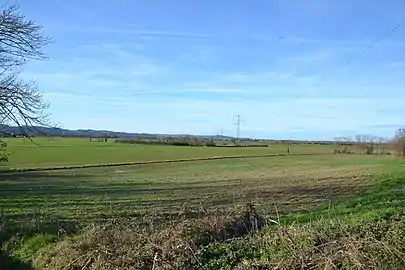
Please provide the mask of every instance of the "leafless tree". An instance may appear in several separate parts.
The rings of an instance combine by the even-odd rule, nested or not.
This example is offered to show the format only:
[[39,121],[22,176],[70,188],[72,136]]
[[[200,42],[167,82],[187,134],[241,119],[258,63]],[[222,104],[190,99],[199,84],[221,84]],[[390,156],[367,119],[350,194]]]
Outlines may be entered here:
[[356,135],[355,138],[357,144],[360,148],[362,150],[363,154],[373,154],[377,151],[378,153],[378,146],[379,138],[375,136],[371,135]]
[[38,126],[50,126],[49,115],[45,112],[49,105],[44,99],[42,93],[36,88],[34,83],[24,81],[21,77],[21,67],[30,60],[43,59],[46,57],[42,50],[43,46],[49,43],[50,39],[42,33],[42,27],[31,20],[27,19],[25,15],[21,13],[17,5],[8,5],[6,4],[0,7],[0,108],[0,123],[15,125],[19,126],[23,134],[26,134],[27,127]]
[[405,128],[399,128],[396,132],[395,136],[396,138],[405,137]]
[[392,142],[393,147],[396,153],[402,156],[404,156],[405,154],[405,128],[402,128],[398,129],[394,138]]

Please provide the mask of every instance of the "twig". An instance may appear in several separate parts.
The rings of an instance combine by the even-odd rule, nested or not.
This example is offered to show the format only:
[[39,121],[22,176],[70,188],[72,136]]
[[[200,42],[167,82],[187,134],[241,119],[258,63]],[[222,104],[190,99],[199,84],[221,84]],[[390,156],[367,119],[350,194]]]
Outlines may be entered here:
[[82,268],[82,270],[83,270],[91,263],[92,259],[91,256],[87,261]]
[[153,264],[151,270],[155,270],[155,268],[158,256],[158,252],[156,252],[153,259]]
[[68,269],[75,263],[79,260],[87,256],[91,256],[94,251],[90,252],[89,252],[80,256],[75,259],[65,267],[64,266],[64,270],[67,270]]
[[195,254],[195,253],[187,241],[186,244],[188,248],[191,252],[193,256],[201,268],[202,264]]
[[274,205],[277,217],[277,221],[279,222],[275,222],[274,220],[269,220],[272,222],[278,224],[276,225],[280,225],[280,218],[277,206],[273,197],[273,205]]

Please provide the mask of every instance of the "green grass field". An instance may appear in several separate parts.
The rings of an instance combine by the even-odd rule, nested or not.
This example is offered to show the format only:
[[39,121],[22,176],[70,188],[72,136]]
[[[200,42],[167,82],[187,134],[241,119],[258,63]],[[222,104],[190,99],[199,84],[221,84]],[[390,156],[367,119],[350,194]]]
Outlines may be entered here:
[[[217,156],[260,155],[286,153],[287,149],[287,145],[270,145],[269,147],[257,148],[236,148],[202,147],[169,146],[149,145],[140,145],[122,144],[111,141],[106,143],[102,142],[91,142],[87,139],[61,138],[34,138],[35,145],[30,140],[23,138],[14,138],[5,140],[8,145],[8,151],[10,155],[7,167],[16,168],[29,168],[93,164],[120,163],[143,161],[176,159],[197,158],[201,158]],[[307,145],[289,145],[291,153],[333,153],[333,146]]]
[[[14,258],[29,266],[33,262],[40,269],[117,269],[115,258],[123,258],[119,265],[124,269],[152,269],[151,256],[166,256],[164,252],[156,250],[156,245],[165,245],[174,260],[191,263],[192,267],[172,266],[161,269],[230,269],[239,264],[260,262],[271,267],[285,263],[284,269],[290,269],[296,263],[301,266],[306,265],[299,257],[314,259],[316,254],[317,266],[322,265],[326,252],[331,259],[334,255],[333,250],[320,251],[318,246],[312,247],[319,237],[332,234],[336,236],[335,242],[348,240],[334,233],[353,230],[353,235],[362,234],[365,229],[361,222],[394,219],[393,230],[401,236],[402,232],[395,218],[405,215],[405,168],[403,160],[392,156],[333,154],[333,146],[290,145],[291,153],[314,153],[318,155],[297,155],[149,164],[26,172],[3,172],[0,176],[0,237],[6,256],[0,251],[0,264],[15,266]],[[258,155],[285,153],[286,145],[273,145],[267,148],[224,148],[127,145],[112,142],[98,143],[80,139],[56,139],[39,139],[36,145],[22,139],[11,139],[7,141],[11,152],[9,168],[26,168],[192,158],[219,156]],[[279,227],[266,229],[259,234],[233,239],[244,234],[230,234],[231,242],[221,242],[210,234],[221,234],[221,227],[213,229],[217,221],[241,213],[248,203],[253,203],[256,210],[269,218],[280,222]],[[378,253],[379,263],[399,259],[391,249],[400,247],[404,241],[394,239],[388,243],[390,250]],[[193,252],[185,255],[174,247],[172,241],[199,241],[206,238],[209,233],[213,239],[188,248]],[[345,253],[345,244],[334,247],[346,254],[341,260],[352,259],[352,253]],[[139,232],[145,231],[145,225],[154,233],[142,235],[150,241],[139,240]],[[140,229],[135,230],[118,227],[107,227],[117,222]],[[367,262],[368,259],[354,257],[354,264]],[[180,225],[166,234],[165,226]],[[78,228],[92,225],[88,231],[78,232]],[[307,233],[305,242],[296,230]],[[85,268],[89,261],[93,262],[93,268]],[[117,243],[126,247],[117,251]],[[360,249],[362,249],[357,242],[349,242]],[[205,224],[206,217],[214,225]],[[268,242],[272,242],[273,248],[266,247]],[[182,229],[184,222],[190,226]],[[372,233],[386,233],[377,230]],[[289,236],[284,238],[286,230]],[[403,265],[400,259],[398,265]]]
[[224,210],[249,200],[255,201],[271,212],[276,208],[282,213],[301,211],[309,211],[318,205],[326,203],[330,200],[357,194],[366,186],[373,182],[375,176],[391,168],[395,163],[392,157],[381,157],[350,155],[320,155],[318,156],[292,156],[213,161],[186,162],[173,164],[154,164],[131,166],[24,173],[10,173],[3,175],[0,181],[0,206],[4,217],[16,220],[32,217],[36,218],[66,220],[96,220],[116,216],[123,217],[149,214],[176,215],[182,211],[200,212],[220,209]]

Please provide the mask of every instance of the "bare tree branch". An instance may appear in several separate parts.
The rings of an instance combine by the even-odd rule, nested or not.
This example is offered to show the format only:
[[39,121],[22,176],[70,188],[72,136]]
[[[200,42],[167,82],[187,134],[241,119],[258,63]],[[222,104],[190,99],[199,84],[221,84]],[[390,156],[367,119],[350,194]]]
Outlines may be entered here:
[[20,67],[31,60],[42,59],[47,58],[41,49],[50,42],[50,38],[42,34],[42,26],[38,25],[33,21],[27,19],[25,15],[20,13],[17,5],[13,5],[9,6],[6,4],[1,7],[0,16],[0,115],[1,123],[4,123],[19,126],[23,134],[27,135],[27,128],[35,126],[50,126],[49,115],[45,112],[49,105],[43,98],[43,94],[38,90],[33,82],[25,82],[20,75]]
[[[31,60],[43,59],[47,56],[43,53],[42,48],[50,42],[50,38],[42,34],[42,27],[31,20],[27,19],[25,15],[20,13],[17,5],[10,5],[6,4],[0,6],[0,124],[4,124],[17,125],[24,136],[29,137],[33,131],[39,133],[34,126],[51,126],[49,115],[45,112],[49,105],[44,99],[42,93],[38,90],[33,82],[27,82],[22,79],[20,75],[21,66]],[[9,159],[6,150],[6,143],[0,140],[0,162],[5,162]]]
[[0,66],[4,67],[11,66],[18,66],[23,64],[32,59],[41,59],[46,57],[42,51],[42,47],[51,42],[50,38],[42,34],[42,26],[37,25],[33,20],[27,20],[26,16],[20,13],[17,5],[12,5],[8,7],[6,5],[0,13]]

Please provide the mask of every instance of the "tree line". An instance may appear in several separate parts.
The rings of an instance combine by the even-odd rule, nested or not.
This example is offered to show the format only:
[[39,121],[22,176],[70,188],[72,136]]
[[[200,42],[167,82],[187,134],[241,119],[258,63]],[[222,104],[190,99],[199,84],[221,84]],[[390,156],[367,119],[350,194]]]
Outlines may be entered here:
[[369,154],[367,155],[376,154],[396,154],[401,156],[405,156],[405,128],[399,128],[396,132],[393,138],[387,138],[378,136],[368,135],[356,135],[353,137],[348,136],[336,137],[334,139],[335,143],[345,147],[346,150],[348,146],[355,146],[359,148],[363,154]]

